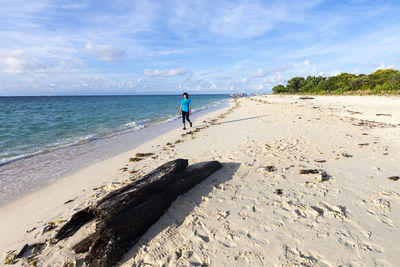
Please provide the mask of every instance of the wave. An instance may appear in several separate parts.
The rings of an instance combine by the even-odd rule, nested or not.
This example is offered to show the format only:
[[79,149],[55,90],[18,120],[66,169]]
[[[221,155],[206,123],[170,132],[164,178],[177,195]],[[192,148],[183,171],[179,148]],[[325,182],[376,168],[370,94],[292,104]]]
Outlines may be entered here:
[[[138,131],[145,128],[160,124],[173,122],[179,119],[181,115],[173,115],[171,114],[166,116],[160,120],[154,120],[146,119],[137,121],[133,121],[125,123],[113,131],[108,131],[101,133],[93,134],[72,138],[67,139],[62,142],[56,143],[51,144],[47,146],[36,151],[32,151],[18,155],[1,159],[0,160],[0,167],[16,161],[24,159],[29,158],[42,154],[49,153],[61,149],[74,146],[83,145],[103,138],[107,138],[114,137],[119,135]],[[223,101],[215,101],[209,105],[192,110],[192,113],[195,113],[219,106]]]
[[68,139],[58,143],[54,143],[47,146],[36,151],[27,152],[16,156],[8,157],[0,159],[0,166],[3,166],[12,162],[24,159],[33,157],[34,156],[51,152],[61,149],[74,146],[86,144],[102,138],[111,137],[125,133],[141,130],[145,127],[144,123],[148,120],[141,120],[139,121],[134,121],[123,124],[116,132],[107,132],[96,134],[98,135],[92,134]]
[[69,141],[56,143],[51,144],[43,148],[36,151],[29,152],[19,155],[6,158],[0,160],[0,166],[2,166],[15,161],[32,157],[38,155],[48,153],[60,149],[67,147],[88,143],[98,139],[100,138],[94,135],[86,135],[86,136],[74,138],[73,141]]
[[[193,109],[192,112],[192,114],[198,113],[198,112],[202,111],[219,106],[224,102],[222,101],[215,101],[208,105],[197,109]],[[160,124],[165,123],[172,122],[179,119],[182,116],[180,115],[171,115],[167,117],[169,118],[156,122],[155,121],[152,125]]]

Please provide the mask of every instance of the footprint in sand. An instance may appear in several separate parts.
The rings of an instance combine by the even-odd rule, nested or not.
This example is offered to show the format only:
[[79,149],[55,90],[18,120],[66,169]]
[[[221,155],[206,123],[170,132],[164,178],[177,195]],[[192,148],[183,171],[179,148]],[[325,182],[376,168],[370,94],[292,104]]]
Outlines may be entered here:
[[218,211],[217,214],[217,220],[219,221],[225,219],[230,215],[230,211]]
[[357,237],[356,239],[352,238],[353,234],[349,233],[342,233],[343,236],[338,238],[337,242],[348,248],[352,249],[356,249],[356,248],[371,252],[375,252],[382,253],[385,251],[381,247],[374,244],[371,244],[367,242],[360,240]]
[[317,217],[321,216],[322,217],[329,217],[333,219],[337,219],[342,221],[348,219],[346,208],[342,206],[338,206],[326,204],[321,203],[320,205],[311,206],[305,205],[296,205],[296,209],[293,210],[293,214],[298,216],[299,217],[307,218],[310,216]]
[[231,242],[234,242],[239,239],[238,235],[235,232],[231,231],[227,231],[226,235],[225,236],[226,239]]
[[323,216],[324,214],[324,210],[321,208],[317,206],[311,206],[311,208],[314,212],[313,211],[313,215],[318,216]]
[[207,243],[211,240],[210,239],[208,235],[209,234],[201,234],[197,231],[199,230],[195,230],[194,235],[200,238],[203,242]]
[[188,248],[183,247],[178,249],[175,252],[175,259],[178,261],[182,259],[186,259],[190,258],[193,254],[193,251],[191,250],[186,249]]
[[394,200],[399,198],[399,194],[394,192],[388,191],[380,191],[375,193],[375,194],[371,196],[370,200],[373,208],[378,211],[387,213],[391,212],[391,204],[390,200]]
[[168,253],[163,250],[163,245],[157,242],[154,249],[151,250],[149,254],[153,255],[153,256],[156,261],[166,262],[170,262],[171,258],[168,254]]
[[238,215],[240,219],[244,221],[248,219],[250,217],[248,215],[242,212],[238,212]]
[[300,217],[306,218],[308,217],[308,213],[306,211],[298,209],[297,209],[293,211],[294,214]]
[[[316,266],[316,264],[321,262],[317,259],[320,258],[319,255],[315,255],[311,255],[311,253],[305,253],[301,251],[296,248],[291,248],[287,245],[283,245],[283,250],[284,260],[287,262],[288,266]],[[313,252],[313,254],[316,254],[316,252]]]
[[392,228],[396,227],[398,225],[394,222],[396,221],[394,221],[387,216],[383,214],[380,217],[381,222],[388,226]]
[[346,207],[342,206],[338,206],[326,204],[322,204],[325,208],[327,210],[323,213],[330,217],[336,219],[343,220],[341,221],[348,219]]

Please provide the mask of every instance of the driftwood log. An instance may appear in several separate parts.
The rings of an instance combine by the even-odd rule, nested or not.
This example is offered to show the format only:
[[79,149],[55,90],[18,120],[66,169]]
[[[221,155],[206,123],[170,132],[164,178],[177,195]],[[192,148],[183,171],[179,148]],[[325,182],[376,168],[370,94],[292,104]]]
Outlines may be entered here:
[[154,223],[166,212],[170,205],[179,195],[184,193],[223,166],[217,161],[212,161],[195,164],[188,167],[188,160],[178,159],[166,163],[136,181],[110,193],[94,205],[86,208],[74,214],[71,218],[58,232],[55,237],[58,241],[71,236],[81,227],[93,219],[97,219],[96,231],[75,245],[73,249],[77,253],[87,252],[85,261],[88,266],[113,266],[122,258],[123,254],[133,246],[147,230]]

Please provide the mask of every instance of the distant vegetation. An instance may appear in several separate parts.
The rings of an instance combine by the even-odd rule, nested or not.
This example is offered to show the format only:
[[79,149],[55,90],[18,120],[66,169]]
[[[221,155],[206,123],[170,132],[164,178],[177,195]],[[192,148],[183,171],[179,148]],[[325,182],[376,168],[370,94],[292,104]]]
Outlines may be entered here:
[[400,71],[392,69],[381,69],[383,70],[378,70],[368,75],[363,74],[357,75],[349,73],[342,73],[338,75],[330,77],[329,78],[320,76],[296,77],[293,78],[288,81],[286,86],[282,85],[277,85],[272,89],[275,94],[283,93],[294,94],[300,93],[317,94],[400,94]]

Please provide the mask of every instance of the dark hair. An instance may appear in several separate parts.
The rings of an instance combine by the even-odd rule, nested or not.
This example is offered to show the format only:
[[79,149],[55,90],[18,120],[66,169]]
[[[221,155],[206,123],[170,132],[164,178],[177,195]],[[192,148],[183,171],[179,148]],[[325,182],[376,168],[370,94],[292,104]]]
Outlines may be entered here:
[[183,94],[184,97],[186,95],[187,98],[189,98],[188,92],[187,94],[186,92],[184,93]]

